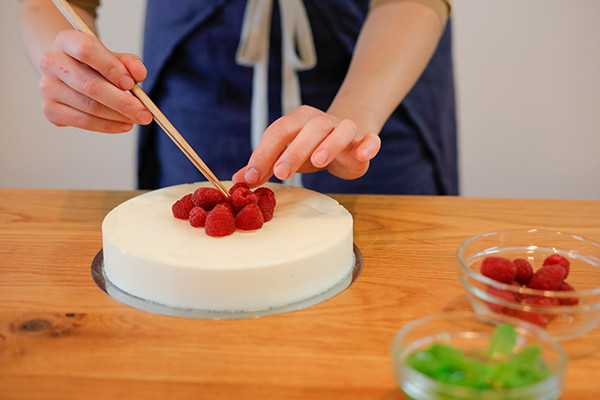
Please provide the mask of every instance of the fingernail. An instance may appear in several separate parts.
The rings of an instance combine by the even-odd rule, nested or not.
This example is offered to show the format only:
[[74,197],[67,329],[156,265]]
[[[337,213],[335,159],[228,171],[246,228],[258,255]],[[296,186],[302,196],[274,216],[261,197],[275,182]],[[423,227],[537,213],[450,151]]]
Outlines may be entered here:
[[138,123],[143,124],[149,124],[152,120],[152,115],[149,111],[145,110],[141,110],[137,115],[137,119]]
[[286,164],[282,163],[277,165],[274,168],[274,173],[279,179],[284,180],[288,178],[291,174],[291,168],[286,165]]
[[327,161],[329,156],[327,152],[324,150],[318,150],[313,156],[314,159],[318,165],[315,166],[324,166]]
[[260,175],[257,169],[252,167],[246,170],[244,177],[247,183],[251,185],[257,183],[260,177]]
[[361,155],[364,160],[370,160],[373,156],[373,151],[370,149],[366,148],[361,151]]
[[119,82],[120,87],[124,90],[128,90],[132,89],[135,84],[135,83],[131,77],[127,75],[123,75]]
[[142,60],[138,59],[136,59],[136,62],[145,72],[146,68],[144,64],[143,64]]
[[[242,178],[240,176],[240,171],[237,172],[233,174],[231,179],[233,183],[234,184],[240,182],[240,181]],[[245,177],[244,180],[245,182]]]

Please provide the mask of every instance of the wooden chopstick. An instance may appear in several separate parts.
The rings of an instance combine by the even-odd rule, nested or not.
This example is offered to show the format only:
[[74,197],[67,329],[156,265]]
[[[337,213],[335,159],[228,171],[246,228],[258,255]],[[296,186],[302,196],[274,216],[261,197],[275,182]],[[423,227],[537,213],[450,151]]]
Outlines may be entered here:
[[[131,90],[131,93],[141,101],[151,113],[154,119],[157,123],[196,167],[202,173],[226,198],[230,196],[229,192],[221,182],[208,167],[166,117],[143,90],[137,83]],[[52,0],[54,4],[75,29],[87,33],[96,37],[96,35],[74,10],[66,0]]]

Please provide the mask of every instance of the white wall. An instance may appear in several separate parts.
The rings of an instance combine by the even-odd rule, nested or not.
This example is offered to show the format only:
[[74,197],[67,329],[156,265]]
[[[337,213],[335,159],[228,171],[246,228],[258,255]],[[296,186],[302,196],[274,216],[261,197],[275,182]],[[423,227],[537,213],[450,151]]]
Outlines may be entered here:
[[600,199],[600,26],[598,22],[600,0],[454,0],[455,53],[460,127],[460,149],[463,194],[469,196],[576,198]]
[[[464,196],[474,196],[600,199],[600,76],[600,26],[596,19],[600,12],[600,2],[596,0],[454,0],[455,63],[459,112],[461,188]],[[0,40],[3,49],[0,79],[0,117],[4,125],[0,137],[0,187],[29,187],[127,189],[135,188],[135,135],[108,135],[83,132],[68,128],[56,128],[45,120],[41,112],[36,75],[28,64],[20,43],[16,18],[17,0],[8,0],[0,3]],[[104,0],[98,26],[103,39],[111,50],[140,53],[144,2],[140,0]]]

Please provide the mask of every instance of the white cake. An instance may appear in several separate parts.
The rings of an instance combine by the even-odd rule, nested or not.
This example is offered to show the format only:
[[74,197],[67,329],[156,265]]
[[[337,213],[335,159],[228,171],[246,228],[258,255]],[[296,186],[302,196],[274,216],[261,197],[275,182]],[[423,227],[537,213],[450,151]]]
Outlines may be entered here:
[[[208,183],[199,183],[174,186],[146,193],[122,203],[107,215],[102,224],[104,268],[107,279],[115,286],[133,296],[171,307],[212,311],[251,311],[275,308],[293,304],[323,293],[348,277],[354,267],[353,238],[353,222],[351,214],[334,199],[310,190],[271,183],[264,185],[275,191],[277,202],[273,219],[265,223],[261,229],[247,232],[238,230],[230,236],[215,238],[208,236],[202,228],[193,228],[188,221],[174,218],[171,211],[172,204],[183,196]],[[228,188],[232,182],[224,182]]]

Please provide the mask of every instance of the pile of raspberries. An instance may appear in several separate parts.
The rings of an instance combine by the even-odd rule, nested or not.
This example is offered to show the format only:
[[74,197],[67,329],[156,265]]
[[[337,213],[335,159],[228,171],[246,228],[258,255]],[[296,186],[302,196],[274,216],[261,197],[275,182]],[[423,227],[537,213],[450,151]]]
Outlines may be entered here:
[[246,231],[259,230],[264,223],[272,219],[276,202],[275,193],[265,186],[252,191],[246,183],[236,183],[229,189],[230,197],[227,198],[215,188],[209,187],[201,187],[192,193],[185,195],[172,205],[172,212],[175,218],[189,220],[190,225],[194,227],[204,227],[207,235],[214,237],[224,237],[232,234],[238,229]]
[[[501,257],[486,257],[482,262],[480,272],[485,276],[496,281],[515,286],[547,291],[575,292],[574,288],[564,280],[569,275],[570,266],[569,260],[558,254],[552,254],[544,260],[541,268],[534,272],[532,267],[528,260],[521,258],[511,260]],[[561,305],[571,306],[580,303],[577,297],[558,298],[535,295],[523,294],[511,291],[488,287],[487,291],[491,295],[509,302],[536,307],[549,308]],[[555,315],[553,314],[521,310],[517,310],[497,304],[486,302],[491,311],[517,317],[544,327],[550,322]]]

